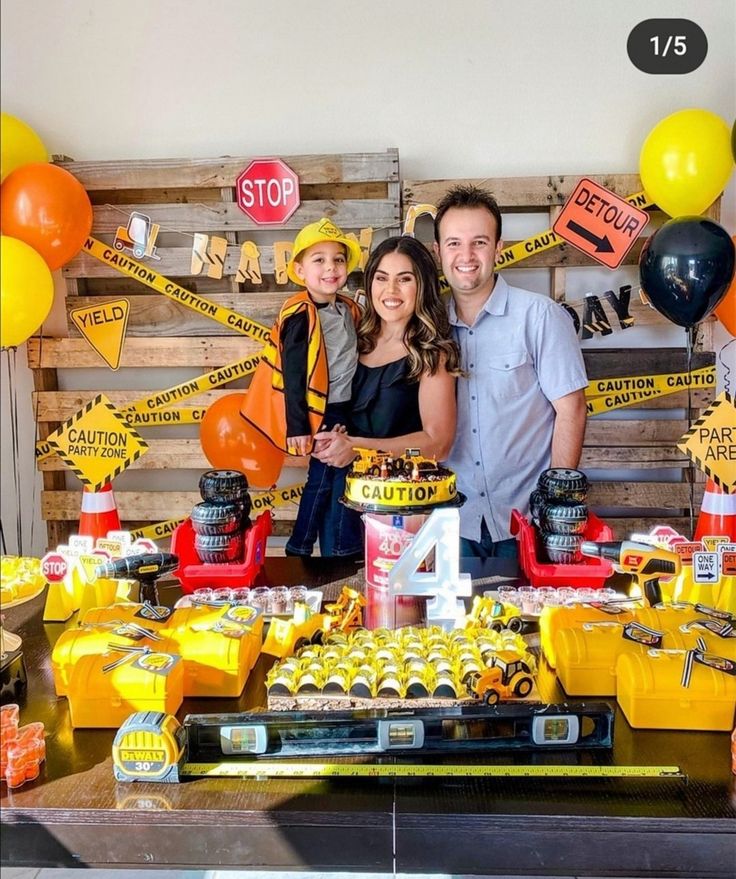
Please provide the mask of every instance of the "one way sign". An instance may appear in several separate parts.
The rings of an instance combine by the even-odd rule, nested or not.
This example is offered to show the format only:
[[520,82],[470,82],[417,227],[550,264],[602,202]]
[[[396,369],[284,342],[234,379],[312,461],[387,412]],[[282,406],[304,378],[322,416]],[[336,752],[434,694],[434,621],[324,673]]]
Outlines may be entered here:
[[553,230],[557,235],[602,264],[614,270],[620,265],[648,221],[648,214],[590,179],[584,177],[579,182],[553,225]]
[[693,555],[693,581],[696,583],[716,583],[719,579],[719,555],[715,552],[695,552]]

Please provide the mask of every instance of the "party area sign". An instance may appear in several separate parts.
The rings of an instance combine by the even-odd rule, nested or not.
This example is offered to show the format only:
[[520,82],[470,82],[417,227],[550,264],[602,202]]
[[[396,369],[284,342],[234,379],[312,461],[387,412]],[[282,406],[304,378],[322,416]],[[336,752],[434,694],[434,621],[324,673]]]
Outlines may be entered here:
[[79,477],[81,481],[95,491],[99,491],[105,483],[111,480],[141,456],[149,448],[143,439],[129,426],[124,417],[103,394],[99,394],[68,420],[55,432],[48,437],[47,441],[51,447]]
[[70,317],[85,339],[113,370],[117,370],[120,364],[121,354],[127,326],[130,304],[128,299],[118,299],[101,304],[70,310]]
[[556,234],[595,260],[612,269],[619,267],[648,221],[648,214],[599,184],[587,178],[583,178],[579,182],[552,227]]
[[711,405],[683,436],[676,446],[688,456],[727,493],[736,490],[736,408],[733,397],[724,391],[715,399]]

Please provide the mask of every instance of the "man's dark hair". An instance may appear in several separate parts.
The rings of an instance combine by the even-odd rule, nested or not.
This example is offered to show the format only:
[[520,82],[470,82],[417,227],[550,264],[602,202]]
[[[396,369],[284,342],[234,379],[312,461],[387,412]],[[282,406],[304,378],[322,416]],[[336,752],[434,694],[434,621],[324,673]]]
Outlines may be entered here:
[[434,230],[435,240],[439,243],[440,237],[439,233],[441,220],[449,209],[456,208],[464,209],[475,208],[482,208],[487,210],[495,219],[497,227],[497,241],[502,238],[502,221],[500,209],[496,200],[492,194],[485,190],[473,185],[456,185],[447,191],[437,206],[437,211],[434,221]]

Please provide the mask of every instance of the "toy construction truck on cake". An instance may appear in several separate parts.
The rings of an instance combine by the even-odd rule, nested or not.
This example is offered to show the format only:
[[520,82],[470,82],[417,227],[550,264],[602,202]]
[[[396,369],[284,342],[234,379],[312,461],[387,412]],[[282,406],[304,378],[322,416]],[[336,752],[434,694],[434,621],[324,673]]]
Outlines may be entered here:
[[358,455],[346,479],[343,503],[362,512],[377,513],[424,513],[438,507],[461,506],[465,499],[457,490],[455,473],[430,458],[422,456],[419,449],[409,448],[403,456],[395,457],[385,452],[357,448]]

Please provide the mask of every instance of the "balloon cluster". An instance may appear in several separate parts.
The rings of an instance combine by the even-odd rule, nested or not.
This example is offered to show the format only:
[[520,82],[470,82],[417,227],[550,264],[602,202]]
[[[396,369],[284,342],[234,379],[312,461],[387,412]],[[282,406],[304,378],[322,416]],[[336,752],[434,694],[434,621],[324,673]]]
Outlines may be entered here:
[[640,175],[644,189],[649,198],[672,217],[646,241],[640,256],[640,278],[643,291],[653,306],[673,323],[690,329],[714,311],[731,335],[736,335],[736,281],[732,282],[734,271],[736,238],[732,239],[718,223],[699,215],[715,201],[728,183],[736,156],[736,122],[731,134],[725,121],[707,110],[689,109],[676,112],[660,121],[648,135],[642,147],[640,158]]
[[54,287],[51,272],[65,264],[78,253],[91,230],[93,214],[91,203],[82,185],[68,171],[49,163],[46,148],[34,131],[18,118],[2,112],[0,123],[0,232],[0,348],[11,348],[22,344],[40,327],[51,309]]

